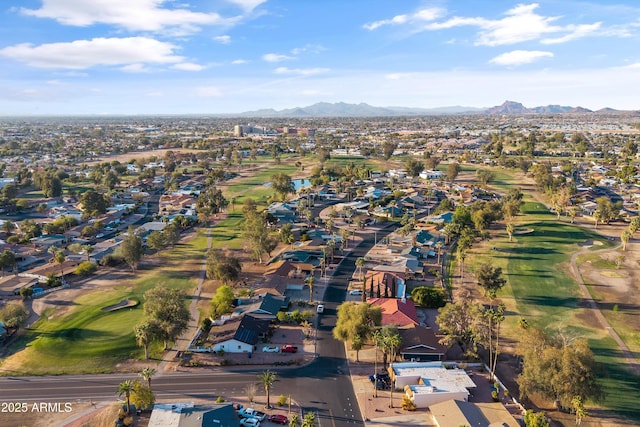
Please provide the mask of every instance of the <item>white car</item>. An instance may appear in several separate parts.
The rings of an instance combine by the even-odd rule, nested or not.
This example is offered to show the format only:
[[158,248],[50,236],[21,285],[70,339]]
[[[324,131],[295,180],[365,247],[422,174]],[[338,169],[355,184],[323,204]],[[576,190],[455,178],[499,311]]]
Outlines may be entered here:
[[275,353],[280,352],[280,347],[278,346],[266,346],[262,348],[262,351],[268,353]]
[[358,296],[362,295],[362,290],[356,289],[354,290],[349,291],[349,295],[353,295]]
[[240,426],[249,427],[258,427],[260,426],[260,422],[261,421],[256,418],[244,418],[239,421]]

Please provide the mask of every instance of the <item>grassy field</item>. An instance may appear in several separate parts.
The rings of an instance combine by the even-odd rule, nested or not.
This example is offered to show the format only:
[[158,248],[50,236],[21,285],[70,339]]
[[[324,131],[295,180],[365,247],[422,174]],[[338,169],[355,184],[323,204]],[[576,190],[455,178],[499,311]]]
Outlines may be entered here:
[[[112,372],[118,363],[126,359],[138,359],[143,357],[143,350],[136,345],[132,327],[142,319],[142,306],[107,312],[101,309],[127,298],[142,302],[144,293],[149,289],[160,284],[181,289],[188,295],[192,295],[206,248],[206,235],[200,234],[195,238],[165,252],[146,269],[142,268],[132,280],[114,281],[114,287],[105,287],[70,301],[57,301],[59,307],[47,309],[44,314],[11,349],[14,354],[3,361],[1,368],[8,374],[59,374]],[[161,355],[160,343],[150,349],[152,358]],[[161,269],[152,267],[158,264],[163,265]]]
[[[583,295],[575,279],[570,273],[570,259],[572,254],[583,249],[597,250],[614,247],[614,243],[590,229],[571,224],[564,217],[560,220],[541,203],[537,201],[529,194],[525,194],[522,214],[515,219],[517,230],[532,230],[528,233],[515,235],[510,243],[503,224],[498,226],[499,230],[497,237],[475,245],[465,262],[465,270],[472,272],[481,263],[488,262],[503,268],[508,285],[499,293],[500,300],[506,304],[508,314],[505,324],[505,335],[517,341],[519,320],[523,318],[533,325],[551,331],[561,331],[571,337],[584,337],[588,339],[597,361],[604,366],[600,376],[607,399],[601,403],[602,407],[640,422],[640,409],[637,404],[640,400],[639,378],[631,374],[625,366],[626,362],[617,345],[607,332],[603,330],[586,307]],[[607,316],[618,333],[632,349],[640,342],[640,335],[623,322],[626,315],[621,312],[613,316]],[[610,269],[615,266],[595,254],[581,255],[579,262],[592,261],[591,266],[597,268]],[[497,175],[493,185],[500,191],[505,191],[518,182],[503,172]],[[599,242],[589,248],[583,245],[591,242]]]

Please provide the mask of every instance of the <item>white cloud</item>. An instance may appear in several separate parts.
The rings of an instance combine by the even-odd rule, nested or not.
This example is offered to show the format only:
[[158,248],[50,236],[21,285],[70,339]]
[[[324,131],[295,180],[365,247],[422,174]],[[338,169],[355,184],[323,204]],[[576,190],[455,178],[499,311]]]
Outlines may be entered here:
[[231,64],[235,65],[239,65],[246,64],[250,61],[243,59],[236,59],[231,62]]
[[395,16],[391,18],[372,22],[373,23],[364,24],[363,27],[368,30],[375,30],[383,26],[392,25],[400,25],[410,23],[416,23],[432,21],[436,20],[444,14],[444,10],[440,8],[435,7],[431,8],[426,8],[409,15],[404,14]]
[[7,47],[0,49],[0,56],[17,61],[25,63],[30,66],[40,68],[85,69],[100,65],[107,66],[117,66],[124,65],[134,69],[138,66],[132,64],[168,64],[181,62],[183,58],[174,54],[176,46],[172,44],[145,37],[132,37],[128,38],[96,38],[89,40],[77,40],[72,42],[43,44],[38,46],[26,43]]
[[201,86],[203,87],[199,87],[195,88],[194,93],[197,97],[219,97],[223,96],[223,93],[221,89],[217,87],[213,86]]
[[573,24],[561,25],[557,24],[561,17],[549,16],[543,16],[535,11],[541,6],[536,3],[530,4],[520,4],[506,11],[501,19],[490,19],[483,17],[473,17],[455,16],[439,22],[435,21],[444,15],[444,10],[437,8],[425,9],[411,15],[398,15],[390,19],[377,21],[364,25],[365,29],[373,30],[385,25],[410,25],[416,32],[444,30],[464,26],[477,27],[478,31],[474,44],[481,46],[497,46],[513,44],[534,40],[538,40],[546,44],[555,44],[564,43],[593,34],[601,28],[601,22],[578,25]]
[[303,53],[316,53],[316,54],[326,50],[323,46],[314,44],[308,44],[302,47],[291,49],[291,54],[295,55],[299,55]]
[[205,69],[206,67],[202,65],[188,62],[183,62],[185,63],[179,63],[172,66],[170,67],[173,69],[184,71],[201,71]]
[[267,62],[279,62],[287,60],[295,59],[294,57],[286,55],[271,53],[267,53],[269,54],[264,54],[262,57],[263,60]]
[[151,70],[148,68],[144,66],[146,65],[138,63],[134,63],[136,64],[132,64],[126,65],[120,68],[122,71],[130,73],[143,73],[148,72]]
[[303,75],[304,76],[319,74],[325,73],[331,70],[327,68],[306,68],[300,69],[302,68],[293,69],[285,67],[278,67],[273,71],[277,74]]
[[[105,24],[114,25],[132,31],[161,31],[169,29],[182,34],[197,32],[200,26],[207,25],[230,25],[237,22],[239,18],[224,18],[217,13],[209,13],[193,12],[185,8],[179,8],[171,9],[162,7],[167,0],[42,0],[42,7],[38,9],[21,8],[20,11],[24,14],[30,16],[53,19],[64,25],[85,27],[96,24]],[[251,1],[236,1],[236,3],[255,3],[260,0]]]
[[554,38],[546,38],[541,40],[541,43],[546,44],[557,44],[564,43],[581,38],[591,35],[598,31],[601,27],[601,22],[596,22],[598,23],[573,26],[568,26],[567,29],[573,28],[573,31],[563,36]]
[[551,58],[554,56],[552,52],[544,51],[513,50],[513,51],[504,53],[493,58],[488,62],[500,65],[506,65],[510,66],[528,64],[544,58]]
[[214,41],[218,42],[222,44],[227,44],[231,43],[231,36],[227,35],[223,35],[219,36],[213,37]]

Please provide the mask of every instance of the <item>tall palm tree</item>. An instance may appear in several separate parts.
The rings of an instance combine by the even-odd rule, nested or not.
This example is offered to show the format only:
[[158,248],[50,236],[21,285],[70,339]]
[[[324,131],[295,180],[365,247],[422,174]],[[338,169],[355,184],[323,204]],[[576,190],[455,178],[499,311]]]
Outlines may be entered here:
[[632,234],[631,233],[628,229],[626,229],[622,231],[621,236],[622,247],[623,251],[626,251],[626,247],[631,238]]
[[134,388],[134,382],[130,380],[126,380],[118,385],[117,392],[119,397],[125,396],[126,400],[126,413],[129,413],[130,405],[130,399],[131,393]]
[[270,391],[276,379],[276,373],[269,370],[266,370],[259,374],[258,377],[262,383],[265,389],[266,395],[266,404],[264,408],[271,409],[270,400]]
[[61,279],[64,280],[64,277],[63,266],[62,266],[66,259],[64,252],[65,251],[60,250],[56,251],[53,258],[55,262],[56,263],[60,265],[61,275]]
[[145,352],[145,360],[149,360],[149,345],[154,337],[154,326],[151,322],[147,321],[143,321],[142,323],[135,326],[134,328],[134,332],[136,340],[138,346],[143,347]]
[[355,266],[357,267],[359,274],[359,280],[363,280],[363,276],[362,278],[363,273],[362,269],[365,264],[365,259],[362,257],[358,257],[355,262]]
[[314,276],[312,275],[305,279],[305,283],[309,286],[309,302],[310,304],[313,303],[313,292],[314,280]]
[[139,376],[143,378],[147,383],[149,389],[151,390],[151,379],[156,373],[157,372],[155,368],[147,367],[145,367],[139,374]]
[[511,243],[513,235],[515,227],[514,226],[511,222],[506,225],[506,231],[509,237],[509,240]]

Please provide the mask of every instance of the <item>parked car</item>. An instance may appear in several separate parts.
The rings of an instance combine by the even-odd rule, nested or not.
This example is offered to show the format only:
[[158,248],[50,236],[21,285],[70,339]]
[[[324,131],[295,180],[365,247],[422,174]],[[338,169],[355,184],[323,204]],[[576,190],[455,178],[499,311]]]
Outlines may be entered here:
[[281,352],[286,353],[296,353],[298,352],[298,348],[297,346],[289,345],[285,345],[280,348],[280,350]]
[[354,289],[356,290],[351,290],[349,293],[349,295],[353,295],[358,296],[362,295],[363,291],[359,289]]
[[238,413],[239,416],[243,418],[256,419],[259,421],[263,421],[266,417],[266,413],[261,412],[256,410],[253,408],[242,408]]
[[323,313],[324,311],[324,305],[320,304],[317,307],[317,313]]
[[260,426],[260,422],[261,421],[256,418],[244,418],[240,420],[239,425],[245,427],[258,427]]
[[289,421],[287,417],[285,415],[279,414],[274,414],[269,417],[269,421],[275,424],[288,425]]
[[280,352],[280,347],[276,346],[266,346],[262,348],[263,353],[264,352],[271,353],[275,353]]

